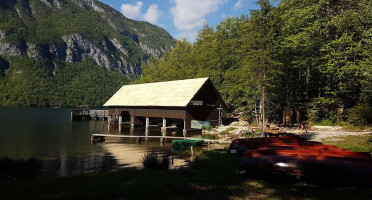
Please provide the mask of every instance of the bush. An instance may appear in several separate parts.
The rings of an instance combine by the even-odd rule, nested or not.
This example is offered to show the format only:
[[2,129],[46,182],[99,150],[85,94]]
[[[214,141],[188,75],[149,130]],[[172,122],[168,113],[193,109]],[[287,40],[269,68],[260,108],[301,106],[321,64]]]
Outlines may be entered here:
[[319,125],[326,126],[333,126],[335,123],[330,119],[324,119],[318,123]]
[[203,130],[210,131],[212,130],[212,127],[210,125],[206,125],[202,127]]
[[349,110],[349,123],[353,125],[359,126],[363,126],[372,124],[372,107],[371,107],[367,104],[360,104]]
[[170,164],[170,158],[168,154],[164,154],[160,155],[152,151],[145,154],[142,159],[142,163],[145,169],[168,169]]

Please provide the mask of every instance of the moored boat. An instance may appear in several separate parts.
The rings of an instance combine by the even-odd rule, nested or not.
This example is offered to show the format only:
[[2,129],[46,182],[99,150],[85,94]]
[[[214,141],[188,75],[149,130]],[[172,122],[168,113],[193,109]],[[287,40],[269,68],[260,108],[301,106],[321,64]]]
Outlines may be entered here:
[[181,148],[193,146],[201,146],[203,144],[204,140],[197,139],[193,140],[189,139],[184,139],[186,140],[174,140],[172,141],[173,145],[173,147],[177,148]]

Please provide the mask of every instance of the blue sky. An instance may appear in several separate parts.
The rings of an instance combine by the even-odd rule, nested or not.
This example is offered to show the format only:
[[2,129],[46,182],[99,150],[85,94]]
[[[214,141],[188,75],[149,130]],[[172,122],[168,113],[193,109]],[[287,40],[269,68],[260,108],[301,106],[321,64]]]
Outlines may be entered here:
[[233,17],[236,16],[240,16],[243,14],[249,14],[249,9],[257,9],[260,7],[255,4],[256,0],[99,0],[104,3],[105,3],[119,11],[125,16],[132,19],[143,21],[147,21],[163,28],[169,32],[174,38],[179,39],[186,38],[189,42],[194,42],[198,31],[202,29],[204,21],[210,26],[214,27],[229,16]]

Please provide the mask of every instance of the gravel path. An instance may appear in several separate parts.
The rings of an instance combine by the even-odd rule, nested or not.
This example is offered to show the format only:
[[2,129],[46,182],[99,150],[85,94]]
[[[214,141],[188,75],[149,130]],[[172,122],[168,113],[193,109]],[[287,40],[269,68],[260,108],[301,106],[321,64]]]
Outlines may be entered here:
[[357,135],[372,134],[372,130],[366,131],[357,131],[359,132],[353,131],[348,131],[342,130],[342,128],[341,127],[333,126],[314,126],[313,128],[306,133],[305,134],[303,130],[298,130],[295,128],[290,128],[286,129],[286,131],[292,133],[301,135],[301,136],[313,141],[321,141],[321,139],[331,137],[335,137],[353,135]]
[[372,134],[372,131],[360,132],[355,132],[345,131],[339,130],[341,131],[310,131],[306,134],[302,134],[301,136],[313,141],[321,141],[322,138],[335,137],[351,135],[357,135]]

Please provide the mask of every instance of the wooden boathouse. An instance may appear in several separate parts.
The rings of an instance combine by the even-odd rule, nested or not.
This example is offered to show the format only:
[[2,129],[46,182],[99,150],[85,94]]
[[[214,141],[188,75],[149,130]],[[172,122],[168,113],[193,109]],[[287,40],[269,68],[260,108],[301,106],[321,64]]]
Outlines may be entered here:
[[228,107],[227,105],[209,78],[192,79],[152,83],[129,85],[124,85],[103,105],[108,108],[109,122],[118,122],[119,126],[123,124],[130,124],[130,126],[143,125],[147,128],[154,125],[160,125],[164,130],[171,125],[177,124],[185,132],[191,130],[201,129],[203,125],[207,124],[213,127],[221,123],[221,110]]

